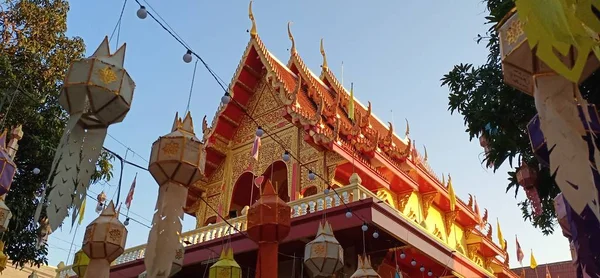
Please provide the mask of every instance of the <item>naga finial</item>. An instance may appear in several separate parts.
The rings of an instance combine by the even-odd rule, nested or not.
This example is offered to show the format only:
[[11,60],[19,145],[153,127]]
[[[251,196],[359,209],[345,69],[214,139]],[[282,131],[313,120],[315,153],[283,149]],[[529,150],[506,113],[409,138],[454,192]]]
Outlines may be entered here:
[[426,162],[427,162],[428,158],[428,155],[427,150],[425,145],[423,146],[424,148],[424,156],[423,161]]
[[253,1],[251,0],[249,4],[249,19],[251,20],[252,24],[252,26],[250,30],[250,33],[252,37],[257,36],[257,29],[255,20],[252,9],[252,5]]
[[288,34],[290,41],[291,39],[292,45],[290,49],[290,53],[292,54],[296,53],[296,49],[295,42],[293,35],[291,31],[291,26],[292,22],[290,21],[289,20],[287,27]]
[[407,119],[405,119],[406,123],[406,128],[405,135],[408,139],[409,133],[410,135],[410,130],[409,123]]
[[320,51],[323,58],[322,67],[323,69],[327,69],[328,67],[327,61],[326,54],[324,49],[323,38],[321,38],[320,45]]

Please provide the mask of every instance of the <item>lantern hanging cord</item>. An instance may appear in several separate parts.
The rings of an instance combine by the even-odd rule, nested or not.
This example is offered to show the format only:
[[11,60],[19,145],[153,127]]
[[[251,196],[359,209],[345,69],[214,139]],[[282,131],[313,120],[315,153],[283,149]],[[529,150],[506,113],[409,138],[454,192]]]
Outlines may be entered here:
[[198,61],[197,59],[194,65],[193,73],[190,87],[189,94],[187,102],[186,109],[184,114],[187,114],[188,110],[189,111],[193,90],[196,74],[197,67],[198,63]]
[[122,23],[122,19],[126,5],[128,0],[124,0],[120,13],[119,17],[117,21],[109,39],[109,41],[112,41],[112,39],[116,32],[117,35],[116,40],[116,48],[118,48],[119,41],[121,28]]

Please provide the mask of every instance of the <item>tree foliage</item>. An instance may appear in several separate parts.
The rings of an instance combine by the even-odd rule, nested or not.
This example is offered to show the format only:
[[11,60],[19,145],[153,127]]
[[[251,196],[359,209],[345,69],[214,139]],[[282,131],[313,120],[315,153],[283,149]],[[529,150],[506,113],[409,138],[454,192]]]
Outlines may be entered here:
[[[20,124],[23,125],[24,138],[19,141],[19,149],[15,159],[18,169],[6,202],[13,214],[8,230],[2,237],[6,243],[5,252],[13,263],[21,267],[28,263],[35,265],[46,264],[47,249],[45,245],[38,249],[36,244],[40,230],[33,216],[39,201],[37,197],[45,185],[51,166],[56,147],[59,143],[68,115],[61,107],[58,102],[62,81],[70,63],[83,56],[85,46],[81,38],[70,38],[66,36],[66,18],[69,6],[66,0],[3,0],[0,4],[0,46],[0,96],[1,128],[10,128]],[[97,172],[93,175],[92,182],[111,178],[112,172],[111,156],[107,153],[102,153],[97,165]],[[40,175],[33,175],[33,168],[41,169]]]
[[[488,139],[490,151],[484,160],[485,164],[496,170],[507,160],[511,168],[518,168],[518,158],[522,157],[529,165],[534,165],[540,168],[538,175],[538,192],[542,202],[543,214],[534,218],[530,201],[526,199],[519,203],[524,219],[532,222],[533,226],[539,228],[545,235],[553,233],[556,220],[553,203],[553,198],[560,192],[548,168],[542,166],[534,156],[529,140],[527,125],[536,113],[534,102],[533,98],[507,85],[503,81],[498,33],[496,31],[497,24],[514,6],[514,0],[486,0],[488,15],[485,20],[490,27],[485,35],[477,35],[477,43],[486,42],[489,53],[486,64],[479,66],[475,66],[471,64],[461,64],[457,65],[441,79],[442,85],[449,87],[449,109],[451,113],[457,112],[463,115],[466,130],[470,135],[471,140],[480,136],[484,136]],[[590,103],[599,104],[600,100],[599,94],[594,92],[600,90],[600,74],[595,73],[579,86],[582,94]],[[520,187],[517,182],[514,170],[509,170],[508,175],[508,184],[505,191],[513,190],[516,198]]]

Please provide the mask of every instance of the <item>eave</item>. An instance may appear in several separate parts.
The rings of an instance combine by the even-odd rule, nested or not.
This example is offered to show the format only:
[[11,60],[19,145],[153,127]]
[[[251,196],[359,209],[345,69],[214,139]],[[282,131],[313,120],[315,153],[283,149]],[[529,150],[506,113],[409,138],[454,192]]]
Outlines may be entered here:
[[467,234],[466,239],[467,246],[476,246],[479,253],[484,257],[488,258],[492,258],[498,256],[505,257],[504,251],[494,243],[491,239],[484,235],[479,230],[475,229],[471,229],[470,231],[466,230]]

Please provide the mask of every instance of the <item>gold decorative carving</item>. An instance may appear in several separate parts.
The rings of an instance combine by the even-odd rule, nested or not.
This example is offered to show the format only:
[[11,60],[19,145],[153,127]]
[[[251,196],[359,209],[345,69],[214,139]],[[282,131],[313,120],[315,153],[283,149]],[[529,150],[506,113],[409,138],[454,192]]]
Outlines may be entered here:
[[121,230],[117,229],[111,229],[108,234],[109,235],[109,239],[113,242],[120,242],[122,237],[122,233]]
[[397,203],[395,199],[395,194],[384,188],[377,190],[377,197],[385,202],[392,207],[396,209],[397,208],[396,203]]
[[479,250],[480,246],[479,243],[474,243],[476,244],[468,244],[467,247],[467,255],[471,260],[475,261],[476,255]]
[[444,240],[442,232],[440,231],[436,223],[434,226],[434,228],[433,235],[437,237],[441,240],[443,241]]
[[334,183],[336,168],[337,170],[337,165],[329,165],[327,169],[327,178],[329,182],[329,183],[333,184]]
[[456,211],[447,212],[445,215],[445,227],[446,235],[449,236],[452,230],[452,227],[455,221],[458,214],[458,211],[454,210]]
[[[400,193],[398,195],[398,210],[402,213],[404,213],[405,208],[408,203],[409,200],[412,195],[413,191],[406,191],[408,192]],[[411,210],[412,212],[412,209]]]
[[179,144],[174,142],[170,142],[166,144],[162,149],[163,152],[168,155],[172,155],[176,154],[179,149]]
[[178,249],[177,251],[176,249],[175,259],[178,260],[182,259],[184,254],[184,249]]
[[115,73],[110,67],[111,66],[105,66],[97,71],[98,76],[101,81],[105,84],[108,85],[114,82],[118,79]]
[[324,189],[323,186],[322,181],[321,179],[317,177],[314,181],[310,181],[308,178],[308,173],[309,169],[313,171],[313,173],[314,173],[322,177],[323,177],[323,168],[321,163],[318,163],[321,161],[316,161],[309,163],[303,165],[305,166],[301,166],[300,175],[300,180],[301,188],[303,189],[310,186],[316,186],[321,193]]
[[423,220],[426,220],[428,216],[428,211],[435,197],[436,197],[438,193],[437,191],[433,191],[435,192],[423,193],[421,196],[421,206],[422,210]]
[[328,151],[326,154],[326,161],[328,165],[338,164],[341,162],[345,161],[345,159],[340,155],[335,152],[332,151]]
[[455,249],[459,252],[464,255],[465,253],[465,251],[460,243],[457,242],[455,246]]
[[465,240],[469,238],[469,237],[473,232],[476,228],[475,226],[467,226],[463,228],[464,230],[463,236]]
[[416,222],[417,222],[417,216],[413,209],[414,208],[410,208],[410,209],[406,216],[410,219]]
[[524,34],[523,26],[522,22],[518,19],[514,20],[506,31],[506,39],[509,44],[511,44],[515,43],[522,34]]

